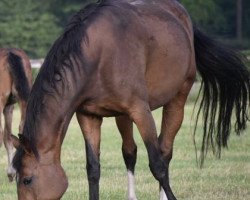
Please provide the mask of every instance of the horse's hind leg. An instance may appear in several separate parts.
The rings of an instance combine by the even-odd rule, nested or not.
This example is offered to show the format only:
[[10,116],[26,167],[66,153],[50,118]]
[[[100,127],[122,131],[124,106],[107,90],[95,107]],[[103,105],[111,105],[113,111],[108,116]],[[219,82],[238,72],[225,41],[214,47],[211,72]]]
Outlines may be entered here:
[[[163,107],[163,112],[161,129],[161,133],[159,137],[159,141],[162,154],[162,158],[163,158],[166,164],[167,168],[167,174],[169,174],[168,170],[169,168],[169,164],[171,160],[172,157],[173,147],[174,140],[177,133],[181,126],[183,120],[184,114],[184,107],[187,97],[192,86],[193,82],[192,80],[188,80],[183,86],[181,90],[176,96],[176,97]],[[166,196],[162,188],[161,189],[160,196],[160,200],[167,200]]]
[[99,198],[99,190],[100,168],[99,158],[100,152],[100,129],[102,122],[102,118],[101,118],[90,116],[83,115],[79,113],[77,113],[77,118],[83,134],[85,141],[86,154],[87,162],[86,169],[87,167],[87,172],[89,188],[89,199],[92,200],[98,200]]
[[147,150],[149,159],[149,166],[151,171],[155,178],[159,181],[160,185],[165,189],[163,190],[167,193],[168,200],[176,200],[176,199],[172,192],[168,182],[168,175],[166,170],[167,166],[165,161],[162,159],[160,147],[158,141],[155,123],[149,106],[147,102],[142,101],[138,100],[140,101],[135,102],[135,104],[130,107],[129,114],[132,120],[134,121],[138,128],[143,140]]
[[134,172],[136,161],[137,151],[137,147],[134,140],[133,135],[133,123],[129,118],[128,116],[118,116],[120,117],[116,117],[116,123],[120,133],[123,141],[122,144],[122,152],[125,164],[127,169],[128,175],[128,200],[136,200],[135,187],[135,183]]
[[26,114],[27,102],[23,100],[19,99],[18,103],[20,108],[21,118],[19,126],[19,133],[22,134],[23,132],[23,130],[24,122]]
[[13,145],[11,137],[12,131],[11,124],[12,126],[12,117],[13,113],[14,105],[10,105],[6,107],[5,107],[3,112],[4,114],[5,121],[4,134],[4,142],[7,153],[8,159],[8,166],[7,173],[10,183],[14,179],[16,172],[12,165],[12,162],[15,150]]

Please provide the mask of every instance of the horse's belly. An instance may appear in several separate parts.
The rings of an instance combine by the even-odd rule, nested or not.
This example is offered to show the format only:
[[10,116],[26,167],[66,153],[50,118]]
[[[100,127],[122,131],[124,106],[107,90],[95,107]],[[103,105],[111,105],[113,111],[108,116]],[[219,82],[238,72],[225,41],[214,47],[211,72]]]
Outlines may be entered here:
[[96,102],[92,102],[84,103],[79,107],[77,111],[82,113],[82,114],[98,116],[103,117],[109,117],[121,115],[123,113],[122,110],[121,106],[114,104],[112,104],[112,101],[107,101],[109,102],[103,101],[100,101]]

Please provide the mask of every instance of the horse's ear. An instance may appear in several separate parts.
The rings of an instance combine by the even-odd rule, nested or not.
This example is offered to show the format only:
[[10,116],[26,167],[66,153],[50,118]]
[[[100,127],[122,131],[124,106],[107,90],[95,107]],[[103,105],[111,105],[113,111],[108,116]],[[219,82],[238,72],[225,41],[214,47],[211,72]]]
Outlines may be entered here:
[[11,134],[11,138],[13,145],[16,149],[20,147],[20,142],[18,138],[19,137],[14,136],[16,135]]
[[18,134],[19,140],[20,145],[27,154],[32,154],[32,149],[30,145],[30,141],[22,134]]

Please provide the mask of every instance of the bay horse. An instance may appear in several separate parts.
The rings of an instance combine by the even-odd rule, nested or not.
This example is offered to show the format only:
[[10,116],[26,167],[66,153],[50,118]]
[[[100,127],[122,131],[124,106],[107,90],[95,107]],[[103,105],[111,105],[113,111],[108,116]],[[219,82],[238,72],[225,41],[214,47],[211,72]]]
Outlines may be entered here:
[[[56,200],[62,197],[68,186],[67,178],[60,161],[61,146],[71,119],[75,112],[85,141],[87,162],[86,166],[89,186],[89,200],[99,200],[100,158],[100,142],[101,126],[103,117],[116,117],[117,124],[123,140],[122,150],[129,177],[129,182],[133,184],[133,176],[136,159],[136,146],[133,136],[132,124],[135,123],[145,144],[149,160],[149,166],[152,173],[159,182],[162,189],[162,199],[176,200],[169,184],[169,164],[172,157],[174,139],[182,123],[185,103],[196,76],[196,70],[201,74],[203,90],[199,113],[204,109],[204,130],[202,150],[204,155],[210,146],[219,154],[221,147],[226,146],[231,128],[231,118],[235,116],[235,130],[238,134],[245,128],[248,120],[248,113],[250,94],[249,72],[245,66],[240,55],[215,42],[193,26],[190,17],[177,0],[101,0],[86,7],[75,14],[60,37],[57,39],[48,53],[33,86],[28,102],[26,119],[22,136],[12,138],[16,146],[17,150],[13,163],[17,171],[17,191],[19,200]],[[161,132],[158,138],[151,111],[163,106],[163,114]],[[133,200],[137,199],[131,186],[128,199]]]
[[[11,137],[12,131],[12,126],[11,128],[12,120],[12,116],[14,105],[17,101],[20,107],[21,116],[21,120],[19,126],[20,134],[23,130],[23,128],[26,111],[27,101],[31,88],[32,80],[31,65],[28,57],[24,51],[20,49],[10,48],[0,48],[0,147],[4,141],[4,144],[7,152],[8,158],[8,165],[7,174],[10,181],[12,181],[15,175],[15,171],[12,165],[12,161],[14,154],[14,148]],[[1,120],[3,114],[5,121],[4,129],[2,128],[2,124]]]

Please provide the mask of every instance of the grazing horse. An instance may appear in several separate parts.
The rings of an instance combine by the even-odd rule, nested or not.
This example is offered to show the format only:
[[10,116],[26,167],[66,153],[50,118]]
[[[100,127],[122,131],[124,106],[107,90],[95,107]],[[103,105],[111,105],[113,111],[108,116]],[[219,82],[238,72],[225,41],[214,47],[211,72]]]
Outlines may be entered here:
[[[27,112],[23,133],[19,138],[12,137],[18,149],[14,159],[14,165],[18,173],[17,184],[18,200],[56,200],[61,198],[68,186],[67,178],[61,165],[60,158],[61,147],[70,121],[75,112],[85,140],[87,163],[87,172],[89,187],[89,200],[99,200],[100,162],[99,164],[101,126],[103,117],[115,116],[123,141],[122,149],[125,162],[131,182],[133,182],[133,175],[136,158],[136,146],[133,138],[132,121],[136,124],[143,140],[148,154],[150,170],[162,188],[162,198],[176,199],[170,187],[168,169],[172,155],[174,139],[182,123],[185,103],[196,76],[196,69],[200,74],[203,81],[203,90],[200,110],[204,107],[204,132],[202,149],[205,153],[209,145],[219,152],[223,146],[227,145],[231,125],[230,120],[234,113],[236,117],[235,129],[238,134],[246,127],[250,94],[249,73],[238,55],[213,41],[192,25],[190,18],[184,8],[175,0],[104,0],[89,5],[75,14],[61,36],[55,42],[49,52],[33,86],[28,103]],[[150,111],[163,106],[163,114],[161,132],[158,139],[154,120]],[[133,189],[130,188],[129,200],[136,199]]]
[[[0,147],[3,141],[7,151],[8,159],[8,166],[7,173],[10,181],[12,181],[15,175],[15,171],[12,165],[12,161],[14,154],[14,147],[11,139],[12,129],[11,131],[12,116],[14,105],[17,101],[19,105],[21,113],[21,121],[19,127],[19,131],[22,132],[23,128],[26,110],[27,102],[28,97],[31,89],[32,79],[31,67],[29,59],[25,52],[20,49],[8,49],[0,48]],[[2,127],[1,119],[4,114],[5,123],[4,130]]]

